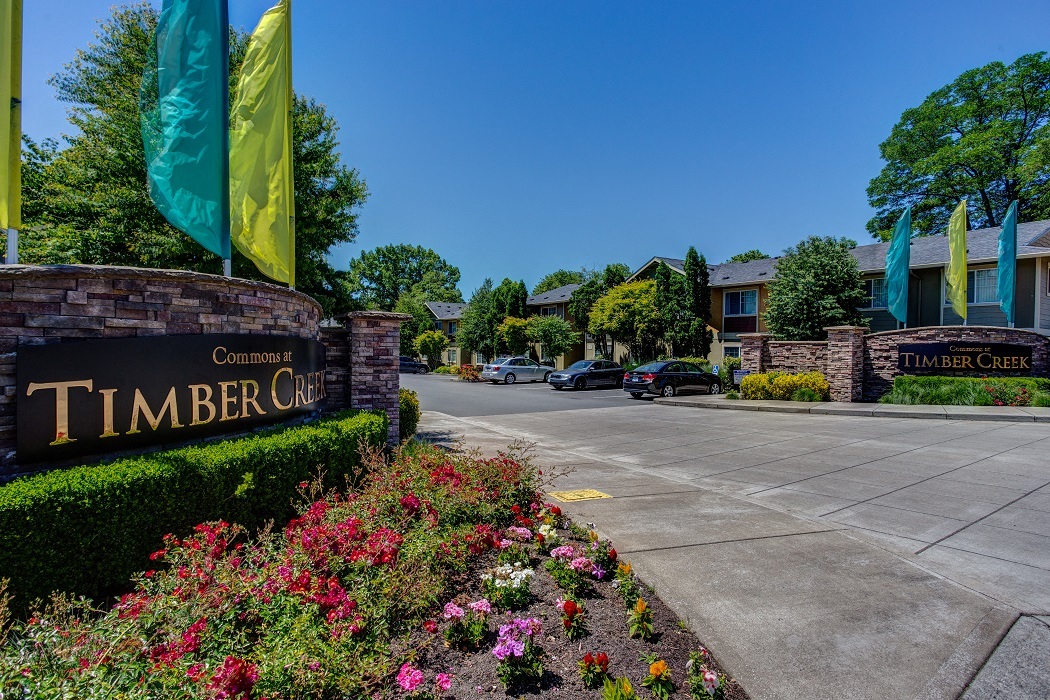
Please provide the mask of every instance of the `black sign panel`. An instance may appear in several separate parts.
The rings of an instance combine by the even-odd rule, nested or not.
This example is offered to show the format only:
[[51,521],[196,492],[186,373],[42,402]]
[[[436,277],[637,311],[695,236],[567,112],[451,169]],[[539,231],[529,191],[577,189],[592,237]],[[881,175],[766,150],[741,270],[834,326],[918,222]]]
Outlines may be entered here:
[[1032,348],[1028,345],[961,341],[944,343],[902,344],[898,347],[898,369],[905,373],[936,374],[1030,374],[1032,367]]
[[20,346],[17,352],[17,458],[20,463],[66,459],[82,455],[123,450],[241,431],[315,411],[324,399],[325,347],[321,343],[306,339],[257,335],[225,334],[217,335],[165,336],[94,340],[38,346]]

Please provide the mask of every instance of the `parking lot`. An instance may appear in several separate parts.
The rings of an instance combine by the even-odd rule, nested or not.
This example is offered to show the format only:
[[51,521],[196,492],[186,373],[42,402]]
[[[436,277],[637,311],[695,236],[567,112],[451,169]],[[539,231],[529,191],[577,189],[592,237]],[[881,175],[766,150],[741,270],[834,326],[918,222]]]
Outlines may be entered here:
[[569,389],[558,391],[543,382],[527,383],[521,382],[510,385],[483,382],[471,384],[446,375],[435,374],[419,375],[403,373],[400,377],[402,386],[419,392],[424,399],[425,407],[450,415],[462,417],[524,413],[539,413],[559,410],[605,408],[637,402],[620,389],[593,388],[580,391]]
[[[619,391],[557,392],[542,384],[515,386],[474,385],[431,377],[406,377],[405,385],[419,389],[424,415],[421,430],[436,441],[457,438],[492,453],[518,438],[534,443],[538,465],[572,469],[555,484],[559,488],[593,488],[612,498],[565,505],[577,518],[594,522],[629,559],[757,697],[956,697],[1021,613],[1045,616],[1050,610],[1050,425],[698,410],[636,401]],[[1035,668],[1050,676],[1045,662]]]

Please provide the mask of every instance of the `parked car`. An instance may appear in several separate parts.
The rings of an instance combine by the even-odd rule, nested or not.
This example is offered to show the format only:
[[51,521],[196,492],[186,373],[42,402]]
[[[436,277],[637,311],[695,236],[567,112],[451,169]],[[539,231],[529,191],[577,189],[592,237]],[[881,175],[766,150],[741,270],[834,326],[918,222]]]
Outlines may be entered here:
[[564,370],[557,371],[550,375],[548,382],[555,389],[560,390],[566,387],[571,387],[577,390],[583,390],[589,387],[618,387],[622,385],[624,370],[620,365],[614,362],[602,360],[582,360],[574,363]]
[[399,372],[403,372],[419,374],[424,374],[429,372],[429,366],[425,363],[408,356],[399,356]]
[[638,399],[647,393],[668,397],[672,397],[680,393],[696,393],[719,394],[722,389],[721,379],[717,375],[704,371],[699,367],[691,363],[675,360],[654,362],[636,368],[625,373],[623,377],[623,390],[630,393],[633,398]]
[[517,381],[541,381],[546,382],[554,370],[551,366],[541,365],[528,358],[519,356],[520,357],[500,358],[490,364],[484,364],[481,375],[482,379],[497,383],[513,384]]

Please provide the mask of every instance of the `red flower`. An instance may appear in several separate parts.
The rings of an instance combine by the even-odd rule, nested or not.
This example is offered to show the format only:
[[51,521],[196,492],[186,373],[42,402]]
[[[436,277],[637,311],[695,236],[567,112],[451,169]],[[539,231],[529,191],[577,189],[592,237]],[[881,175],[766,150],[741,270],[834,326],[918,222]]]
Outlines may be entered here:
[[209,690],[215,691],[215,697],[220,699],[249,700],[252,688],[258,679],[258,669],[254,664],[232,656],[227,656],[223,664],[212,677],[207,686]]
[[594,660],[603,672],[607,672],[609,660],[607,654],[603,652],[599,652]]
[[562,513],[561,509],[557,506],[553,506],[550,510],[551,514],[555,516],[556,517],[561,517]]
[[564,601],[562,609],[565,616],[570,620],[579,612],[579,607],[573,600],[569,600]]
[[610,548],[608,554],[610,561],[614,562],[616,561],[618,556],[616,551],[614,548]]
[[517,505],[513,505],[511,508],[511,512],[517,515],[521,513],[521,507]]
[[437,623],[433,620],[428,620],[423,623],[423,627],[428,633],[432,634],[436,634],[438,631],[438,627]]

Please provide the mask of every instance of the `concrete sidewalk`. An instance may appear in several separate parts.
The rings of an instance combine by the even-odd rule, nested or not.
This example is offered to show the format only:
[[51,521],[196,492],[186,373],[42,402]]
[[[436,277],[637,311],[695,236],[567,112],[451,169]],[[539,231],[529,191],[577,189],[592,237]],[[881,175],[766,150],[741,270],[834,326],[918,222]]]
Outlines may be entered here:
[[723,395],[692,395],[670,398],[656,397],[654,403],[664,405],[698,408],[826,415],[847,415],[877,417],[1022,422],[1050,422],[1050,408],[1042,407],[921,405],[904,405],[869,403],[821,402],[796,402],[792,401],[728,399]]
[[[721,660],[754,698],[957,698],[975,676],[992,685],[1014,671],[997,671],[1002,662],[985,663],[1018,618],[1018,605],[1040,613],[1042,570],[989,569],[986,559],[938,545],[918,544],[939,555],[928,560],[912,555],[913,540],[891,537],[859,527],[830,518],[810,516],[840,498],[770,487],[768,500],[723,486],[705,473],[728,468],[762,480],[780,472],[747,466],[759,458],[785,469],[835,468],[901,452],[909,475],[918,465],[914,444],[926,444],[922,422],[806,417],[814,447],[795,446],[798,417],[767,415],[758,425],[719,411],[719,429],[658,405],[634,405],[628,408],[460,418],[425,411],[421,431],[437,441],[457,439],[491,454],[517,438],[535,442],[538,465],[573,470],[557,479],[556,488],[594,488],[613,497],[564,505],[575,518],[594,523]],[[933,517],[897,509],[886,513],[909,518],[910,528],[929,527]],[[860,477],[874,481],[893,473],[858,466]],[[858,482],[828,482],[838,490],[851,485],[865,492],[878,490]],[[1034,694],[1009,697],[1044,697],[1047,690],[1036,681]],[[989,435],[974,436],[975,445],[996,443]],[[935,461],[956,462],[955,454],[937,453]],[[1035,565],[1047,554],[1025,549]],[[987,595],[1007,583],[1010,595]],[[937,531],[928,540],[938,543],[950,535]]]

